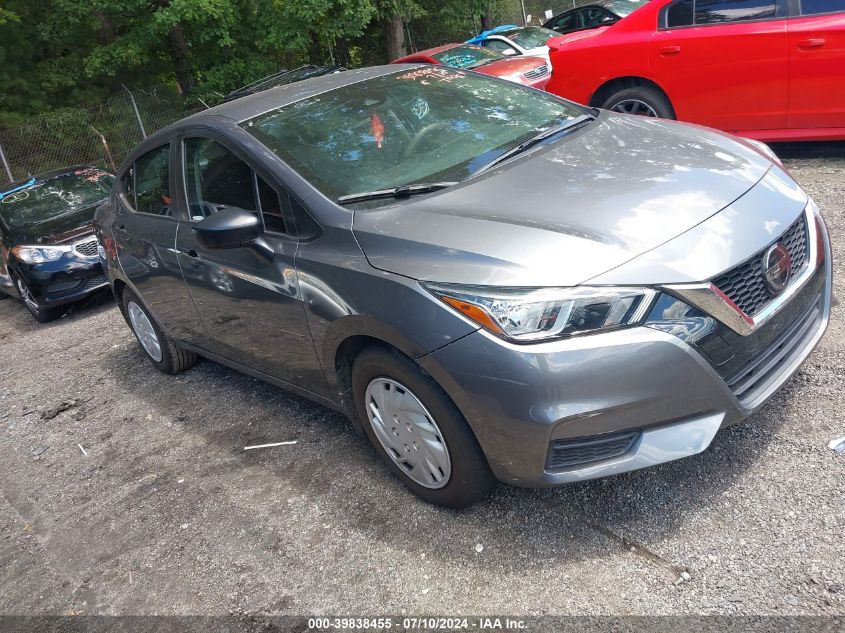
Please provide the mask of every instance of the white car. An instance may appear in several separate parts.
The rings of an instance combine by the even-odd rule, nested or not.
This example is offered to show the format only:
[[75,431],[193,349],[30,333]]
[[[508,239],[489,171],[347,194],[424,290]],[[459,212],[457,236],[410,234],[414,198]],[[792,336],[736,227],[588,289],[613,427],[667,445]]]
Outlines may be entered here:
[[549,49],[545,42],[552,38],[559,37],[560,34],[552,30],[541,27],[530,26],[517,28],[484,34],[470,41],[479,45],[507,56],[522,55],[543,57],[551,69],[551,63],[549,55]]

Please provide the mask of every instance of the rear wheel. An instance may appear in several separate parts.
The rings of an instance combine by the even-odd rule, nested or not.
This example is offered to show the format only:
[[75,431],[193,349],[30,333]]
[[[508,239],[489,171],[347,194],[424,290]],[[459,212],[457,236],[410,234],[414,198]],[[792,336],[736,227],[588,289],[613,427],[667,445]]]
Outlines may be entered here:
[[651,117],[656,117],[674,120],[675,116],[670,101],[658,90],[648,86],[636,86],[616,91],[600,106],[604,109],[622,113]]
[[196,361],[196,354],[177,347],[174,341],[164,333],[151,315],[132,291],[127,288],[122,294],[123,309],[130,326],[147,358],[161,371],[168,374],[175,374],[190,368]]
[[32,293],[26,284],[22,279],[15,277],[15,282],[18,293],[25,306],[32,316],[40,323],[44,323],[57,319],[62,313],[61,308],[47,308],[40,306]]
[[370,440],[390,469],[415,494],[426,501],[452,508],[463,508],[482,500],[495,487],[495,480],[475,437],[459,410],[434,380],[409,359],[394,351],[373,347],[363,351],[355,361],[352,372],[352,386],[358,415]]

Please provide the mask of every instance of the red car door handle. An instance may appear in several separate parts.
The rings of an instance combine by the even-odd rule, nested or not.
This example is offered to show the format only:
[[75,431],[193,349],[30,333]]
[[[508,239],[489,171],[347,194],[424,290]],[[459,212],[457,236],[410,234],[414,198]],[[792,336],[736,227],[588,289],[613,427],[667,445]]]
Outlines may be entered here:
[[826,41],[824,38],[812,38],[803,40],[798,43],[798,47],[801,49],[810,49],[819,48],[825,45]]
[[663,56],[673,56],[679,54],[681,50],[681,47],[677,45],[670,46],[664,46],[659,49],[659,54]]

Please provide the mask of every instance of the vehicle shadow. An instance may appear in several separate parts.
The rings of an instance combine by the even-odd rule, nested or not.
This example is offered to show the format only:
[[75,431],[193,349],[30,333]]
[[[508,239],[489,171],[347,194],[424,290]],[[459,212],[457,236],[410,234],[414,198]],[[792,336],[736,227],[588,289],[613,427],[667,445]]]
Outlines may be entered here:
[[61,316],[54,320],[46,323],[38,323],[31,315],[22,302],[15,298],[9,297],[0,302],[0,335],[15,336],[30,332],[47,331],[100,313],[115,307],[114,297],[110,290],[106,288],[80,301],[69,304],[65,306]]
[[811,159],[832,158],[845,159],[845,141],[826,141],[822,142],[771,143],[770,145],[781,160],[804,159]]
[[[402,487],[380,460],[366,439],[356,434],[345,416],[207,360],[176,379],[156,373],[134,344],[110,349],[102,363],[112,368],[112,376],[130,398],[172,420],[181,419],[167,445],[171,450],[180,433],[220,448],[205,452],[225,456],[205,463],[204,486],[238,477],[249,484],[238,491],[257,515],[285,514],[294,502],[319,507],[319,521],[357,532],[363,541],[401,550],[409,547],[428,556],[485,570],[521,558],[538,567],[598,556],[600,552],[629,552],[631,548],[664,568],[668,576],[680,571],[638,542],[659,542],[677,531],[698,513],[706,513],[759,458],[780,426],[783,414],[802,387],[794,378],[765,408],[739,425],[721,431],[705,453],[679,461],[628,474],[546,490],[521,489],[500,485],[489,499],[466,510],[454,511],[425,504]],[[244,452],[243,446],[296,439],[296,446]],[[124,459],[126,477],[137,480],[146,474],[142,467],[131,470],[132,461]],[[476,556],[473,544],[482,542],[486,556]],[[146,449],[152,456],[163,447],[150,445]],[[441,538],[445,529],[452,538]]]

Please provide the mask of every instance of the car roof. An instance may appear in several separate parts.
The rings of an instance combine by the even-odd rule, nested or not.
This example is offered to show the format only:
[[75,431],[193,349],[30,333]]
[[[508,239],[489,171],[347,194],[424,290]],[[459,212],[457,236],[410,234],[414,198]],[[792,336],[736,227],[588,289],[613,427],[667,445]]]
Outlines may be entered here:
[[415,67],[419,64],[408,65],[394,64],[345,71],[302,80],[294,83],[278,86],[203,110],[177,122],[161,131],[170,130],[175,127],[180,127],[212,116],[229,118],[239,123],[275,109],[345,86],[361,82],[378,77],[401,72],[404,67]]
[[598,8],[606,10],[610,10],[609,5],[601,2],[594,2],[594,3],[583,5],[567,10],[555,15],[551,18],[544,23],[546,23],[564,15],[568,14],[585,9],[594,8]]

